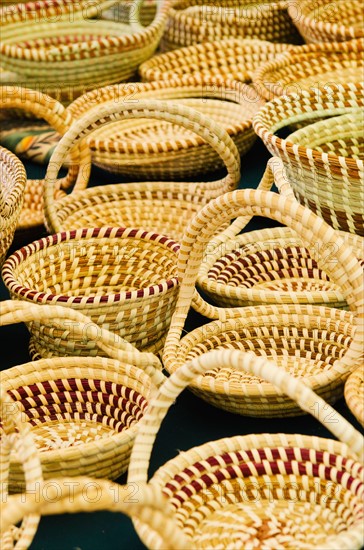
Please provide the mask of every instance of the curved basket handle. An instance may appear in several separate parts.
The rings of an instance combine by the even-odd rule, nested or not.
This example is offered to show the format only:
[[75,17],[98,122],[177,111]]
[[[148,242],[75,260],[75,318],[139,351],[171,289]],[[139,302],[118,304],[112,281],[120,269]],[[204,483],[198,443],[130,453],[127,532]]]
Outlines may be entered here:
[[[301,380],[294,377],[265,357],[257,356],[251,352],[243,352],[239,350],[220,349],[211,351],[195,358],[178,369],[164,382],[151,402],[146,413],[140,422],[138,431],[132,451],[128,472],[128,482],[138,483],[147,481],[149,463],[153,445],[161,424],[169,408],[181,392],[197,377],[212,369],[227,367],[242,371],[268,381],[293,400],[305,411],[313,416],[342,442],[347,444],[352,452],[356,454],[362,463],[364,459],[364,437],[344,418],[312,390]],[[324,424],[328,414],[335,422]]]
[[[125,118],[149,118],[167,121],[181,126],[201,136],[219,155],[223,161],[228,171],[226,178],[227,188],[235,189],[240,179],[240,157],[236,146],[223,127],[201,113],[185,106],[164,101],[156,100],[139,100],[135,103],[129,104],[122,102],[118,104],[113,101],[106,102],[91,109],[78,119],[63,137],[57,145],[50,160],[45,180],[45,193],[44,197],[46,222],[56,233],[63,230],[57,214],[57,206],[54,200],[54,185],[57,180],[58,172],[71,148],[95,129],[103,124],[116,121]],[[191,183],[191,193],[195,189],[195,184]]]
[[104,329],[91,321],[91,319],[80,312],[73,309],[57,305],[33,304],[19,300],[8,300],[1,303],[1,307],[0,326],[18,323],[25,323],[35,321],[42,322],[46,322],[50,319],[55,323],[59,323],[63,328],[72,332],[76,335],[83,335],[87,334],[87,338],[96,342],[99,348],[105,352],[108,356],[121,362],[137,366],[143,369],[150,377],[155,385],[159,386],[165,378],[161,371],[162,367],[161,363],[158,357],[152,353],[140,351],[130,343],[125,340],[116,334]]
[[[39,91],[21,87],[9,86],[0,86],[0,109],[10,109],[14,108],[22,110],[44,120],[61,135],[65,134],[72,124],[73,118],[69,111],[59,102],[55,99]],[[86,187],[89,179],[91,168],[91,155],[86,142],[80,142],[77,147],[73,148],[70,152],[70,164],[67,176],[58,180],[55,189],[55,195],[60,188],[64,190],[68,188],[74,183],[74,189],[82,189]]]

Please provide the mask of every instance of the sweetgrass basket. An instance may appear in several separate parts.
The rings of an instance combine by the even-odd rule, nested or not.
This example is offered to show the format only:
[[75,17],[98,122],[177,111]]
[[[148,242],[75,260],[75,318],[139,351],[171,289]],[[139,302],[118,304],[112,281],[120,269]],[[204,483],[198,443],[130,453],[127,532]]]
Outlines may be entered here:
[[[164,179],[181,180],[194,178],[199,175],[215,171],[223,167],[224,163],[217,152],[199,136],[187,128],[175,123],[160,119],[124,119],[117,122],[100,126],[86,139],[92,153],[93,162],[102,168],[124,176],[147,180],[152,179]],[[185,78],[147,83],[128,83],[105,87],[86,94],[76,99],[68,108],[74,118],[78,119],[95,106],[108,101],[119,103],[134,104],[143,99],[158,99],[171,101],[194,109],[221,125],[232,138],[241,156],[247,153],[255,141],[256,135],[252,127],[252,117],[265,102],[259,100],[253,88],[240,82],[208,78],[202,81],[191,76]]]
[[15,231],[21,211],[24,198],[24,194],[26,186],[26,173],[22,162],[12,153],[5,148],[0,146],[0,266],[2,266],[10,246],[13,240]]
[[163,32],[169,6],[169,0],[158,1],[158,8],[153,22],[147,27],[143,27],[139,20],[140,10],[143,0],[136,0],[133,14],[129,23],[116,22],[92,19],[101,15],[103,10],[115,4],[115,0],[108,0],[90,3],[86,0],[78,2],[70,2],[66,0],[43,0],[29,4],[19,4],[15,10],[10,6],[4,6],[1,11],[2,23],[2,38],[0,46],[0,59],[1,67],[22,75],[22,85],[45,92],[66,104],[88,90],[129,79],[135,75],[140,64],[154,54]]
[[351,39],[360,38],[364,36],[362,4],[360,0],[352,0],[348,2],[344,0],[304,0],[298,3],[292,1],[288,7],[288,12],[292,20],[301,35],[307,43],[333,42],[336,41],[344,42]]
[[144,0],[140,8],[139,14],[136,13],[138,8],[135,0],[119,0],[117,3],[101,12],[100,18],[117,22],[128,23],[131,21],[138,19],[143,26],[147,26],[151,24],[155,18],[158,1],[156,0]]
[[362,364],[350,375],[345,384],[345,389],[344,394],[347,405],[358,421],[364,426],[364,368]]
[[[270,153],[281,158],[296,199],[322,217],[334,228],[364,236],[363,204],[364,172],[362,156],[362,148],[363,136],[361,131],[363,100],[363,83],[350,83],[345,85],[336,84],[317,88],[310,91],[303,90],[298,94],[289,94],[275,99],[263,106],[253,120],[253,127],[268,149]],[[307,120],[313,125],[309,126],[286,138],[281,138],[277,132],[294,124],[307,124]],[[341,119],[338,115],[348,115]]]
[[[51,231],[59,231],[90,227],[112,226],[137,227],[169,236],[179,241],[189,222],[196,212],[212,198],[237,187],[240,179],[240,157],[236,146],[229,135],[220,125],[196,110],[170,102],[148,99],[129,104],[110,100],[85,113],[72,127],[59,143],[52,156],[46,175],[45,214],[48,226]],[[79,139],[87,137],[94,130],[107,123],[116,123],[128,118],[137,124],[140,119],[155,119],[169,122],[195,133],[202,142],[206,142],[219,155],[227,170],[227,175],[218,180],[191,182],[145,182],[117,185],[105,185],[74,193],[62,200],[62,206],[54,201],[53,185],[57,178],[58,172],[70,150]]]
[[[0,106],[2,113],[15,111],[43,119],[62,136],[69,129],[73,120],[70,114],[58,101],[38,91],[20,87],[4,86],[0,88]],[[44,180],[35,180],[27,179],[25,188],[23,205],[17,222],[15,238],[17,242],[30,241],[32,236],[39,235],[44,223],[44,205],[43,200]],[[91,167],[90,153],[86,145],[80,142],[70,151],[68,172],[66,176],[57,180],[54,185],[54,197],[56,201],[66,196],[68,188],[73,185],[75,190],[82,189],[87,185]]]
[[[275,361],[281,368],[300,378],[328,401],[333,402],[343,395],[344,381],[363,359],[363,270],[354,254],[339,233],[293,198],[262,190],[247,190],[228,193],[212,201],[197,214],[187,229],[181,244],[178,263],[180,292],[163,351],[163,363],[169,374],[178,371],[184,363],[211,350],[224,348],[248,351]],[[308,304],[298,304],[292,291],[290,304],[276,303],[237,308],[217,307],[207,303],[195,291],[196,278],[211,238],[220,224],[239,215],[244,219],[256,215],[270,218],[289,227],[299,235],[319,266],[339,288],[351,311]],[[300,414],[300,409],[273,386],[260,379],[237,373],[232,364],[224,368],[211,370],[193,380],[190,386],[192,392],[217,407],[239,414],[261,417],[280,417]],[[185,320],[191,305],[204,316],[215,320],[181,337]],[[328,246],[333,253],[327,257],[322,251]]]
[[345,42],[339,42],[307,45],[284,52],[275,58],[260,65],[253,76],[253,84],[263,98],[269,101],[276,97],[290,93],[298,94],[303,90],[309,90],[315,87],[323,88],[328,85],[345,84],[352,82],[362,82],[363,76],[364,58],[363,60],[364,40],[359,39]]
[[219,77],[232,78],[244,82],[250,82],[255,71],[260,64],[272,59],[278,54],[294,46],[288,44],[274,43],[265,40],[244,38],[232,38],[207,41],[202,43],[184,47],[171,51],[155,55],[140,65],[139,70],[140,77],[144,81],[170,80],[174,78],[181,78],[185,75],[192,75],[196,79],[202,80],[207,77]]
[[173,3],[169,11],[165,29],[161,42],[161,49],[166,51],[207,41],[232,37],[255,38],[278,43],[300,43],[302,40],[287,11],[289,3],[285,0],[279,1],[272,0],[252,3],[248,0],[220,0],[216,1],[196,0],[178,0]]

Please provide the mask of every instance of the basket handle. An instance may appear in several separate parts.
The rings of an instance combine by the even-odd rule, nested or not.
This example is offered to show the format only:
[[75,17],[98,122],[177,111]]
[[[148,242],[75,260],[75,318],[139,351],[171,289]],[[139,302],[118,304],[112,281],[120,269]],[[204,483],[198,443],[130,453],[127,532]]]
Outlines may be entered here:
[[[161,424],[169,408],[181,392],[197,377],[212,369],[228,367],[251,374],[269,382],[296,402],[302,409],[313,416],[341,441],[349,446],[351,452],[358,456],[360,461],[364,462],[364,438],[350,423],[320,397],[300,379],[294,377],[265,357],[257,356],[251,352],[243,352],[239,350],[220,349],[211,351],[195,358],[178,369],[162,384],[150,404],[146,413],[140,422],[138,431],[132,451],[128,472],[128,482],[138,483],[147,481],[149,463],[153,445]],[[330,423],[324,424],[327,418],[331,419]]]
[[[36,117],[44,120],[61,135],[65,134],[73,122],[73,118],[69,111],[59,102],[55,99],[37,90],[33,90],[28,88],[11,86],[1,86],[0,91],[0,109],[10,109],[15,108],[32,114]],[[77,147],[73,148],[70,152],[70,163],[68,173],[66,177],[58,180],[55,186],[55,195],[61,189],[66,191],[74,182],[74,189],[82,189],[86,187],[89,179],[91,168],[91,154],[85,142],[80,142]]]
[[148,352],[142,352],[118,335],[107,330],[92,322],[91,319],[80,312],[63,306],[42,304],[32,304],[19,300],[8,300],[1,303],[1,307],[0,326],[18,323],[26,323],[36,321],[41,322],[45,322],[50,319],[68,329],[76,335],[84,335],[87,331],[87,338],[96,342],[99,348],[105,352],[108,356],[121,362],[141,367],[150,377],[155,385],[158,386],[163,382],[165,377],[162,373],[162,366],[158,357],[152,353]]
[[[149,118],[167,121],[176,124],[196,133],[206,141],[218,153],[225,165],[228,173],[226,177],[227,188],[232,189],[236,188],[240,179],[240,157],[236,146],[223,127],[201,113],[186,106],[158,100],[139,100],[128,104],[126,100],[119,103],[108,101],[89,110],[73,124],[57,145],[50,160],[45,180],[44,202],[45,206],[45,216],[47,224],[53,231],[58,232],[62,231],[62,225],[58,217],[56,204],[54,200],[54,185],[57,180],[58,172],[71,148],[95,129],[106,123],[113,122],[123,119]],[[191,182],[191,194],[197,185]]]

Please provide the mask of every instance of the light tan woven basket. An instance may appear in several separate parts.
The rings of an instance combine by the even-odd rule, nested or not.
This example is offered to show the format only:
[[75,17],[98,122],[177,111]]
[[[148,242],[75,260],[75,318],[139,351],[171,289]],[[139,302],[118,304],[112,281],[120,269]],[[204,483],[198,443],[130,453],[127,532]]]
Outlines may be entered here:
[[[46,177],[45,213],[47,224],[51,231],[60,231],[88,227],[114,226],[137,227],[169,236],[179,241],[190,220],[197,211],[212,198],[237,187],[240,180],[240,156],[235,144],[227,133],[220,125],[196,110],[170,102],[155,100],[140,100],[136,103],[115,102],[111,100],[85,113],[74,125],[57,146],[52,156]],[[155,119],[170,122],[197,134],[200,143],[207,142],[219,156],[227,169],[227,176],[214,181],[190,182],[146,182],[118,185],[113,184],[97,187],[71,194],[63,200],[61,205],[54,201],[53,185],[57,178],[59,170],[72,147],[77,141],[102,125],[110,122],[117,123],[127,118],[135,120]]]
[[[71,114],[56,100],[38,91],[20,87],[4,86],[0,88],[0,110],[4,112],[16,110],[43,119],[62,136],[69,128],[73,120]],[[18,220],[15,241],[22,244],[30,242],[33,238],[37,237],[44,227],[44,212],[43,195],[44,180],[32,180],[28,179],[26,183],[23,206]],[[67,194],[69,187],[73,185],[76,190],[85,188],[88,182],[91,166],[91,158],[86,143],[80,142],[70,152],[68,175],[57,180],[54,185],[54,198],[56,202]]]
[[22,85],[45,92],[66,104],[88,90],[129,79],[135,75],[140,64],[154,54],[163,32],[169,6],[169,0],[159,1],[155,19],[148,27],[143,27],[139,20],[140,10],[143,0],[135,0],[135,6],[131,20],[128,24],[103,20],[94,21],[93,17],[100,16],[103,10],[115,4],[115,0],[96,1],[91,4],[86,0],[71,2],[64,0],[43,0],[29,4],[18,4],[15,10],[12,6],[3,6],[0,15],[3,21],[0,48],[0,61],[2,68],[22,75]]
[[250,82],[255,71],[259,65],[273,58],[278,54],[294,46],[287,44],[273,43],[268,41],[256,39],[231,38],[211,41],[184,47],[165,53],[155,55],[140,65],[139,73],[143,81],[149,81],[170,80],[174,78],[181,78],[185,75],[192,75],[196,79],[202,80],[207,77],[219,77],[232,78],[244,82]]
[[[271,153],[283,160],[288,179],[291,183],[295,198],[322,217],[334,228],[364,236],[364,220],[362,207],[364,199],[364,167],[362,153],[363,136],[361,128],[363,102],[363,83],[357,84],[352,83],[345,85],[337,84],[315,89],[309,92],[303,90],[298,94],[290,94],[275,99],[265,105],[254,118],[253,125],[256,132]],[[277,135],[278,131],[295,124],[313,123],[318,118],[319,122],[284,139]],[[337,115],[349,115],[341,118]]]
[[133,21],[139,21],[143,26],[147,26],[151,24],[155,18],[158,2],[158,0],[144,0],[140,8],[140,11],[138,15],[138,7],[135,0],[119,0],[117,3],[101,12],[100,18],[116,22],[128,24]]
[[364,366],[361,365],[350,375],[346,382],[344,394],[347,405],[358,421],[364,426]]
[[[123,119],[112,124],[104,125],[93,131],[87,139],[92,154],[93,162],[102,168],[122,175],[139,179],[164,179],[183,180],[221,169],[224,164],[218,153],[199,136],[184,126],[160,119]],[[185,78],[148,83],[129,83],[105,87],[86,94],[75,100],[69,107],[72,116],[77,119],[95,106],[108,101],[119,103],[134,104],[144,99],[154,99],[169,100],[192,108],[221,125],[232,138],[238,149],[240,155],[246,154],[254,143],[256,136],[251,123],[254,115],[264,103],[258,99],[254,89],[240,82],[208,78],[202,82],[189,75]]]
[[287,11],[289,2],[285,0],[271,0],[252,3],[250,0],[175,0],[169,11],[165,30],[161,43],[161,49],[166,51],[211,40],[235,37],[250,38],[256,38],[278,43],[300,43],[302,40]]
[[[214,349],[225,348],[252,351],[258,356],[264,356],[275,361],[281,368],[300,378],[328,401],[333,402],[342,396],[344,382],[351,372],[363,360],[364,338],[363,310],[364,306],[363,269],[341,236],[316,215],[290,197],[266,191],[246,189],[226,194],[212,201],[195,216],[184,236],[179,254],[178,267],[180,292],[163,353],[163,362],[168,373],[176,372],[185,362]],[[250,217],[254,215],[270,217],[297,232],[317,263],[340,289],[352,312],[327,307],[295,303],[293,292],[290,304],[272,304],[238,308],[219,308],[206,303],[194,291],[198,271],[205,255],[207,246],[220,223],[237,216]],[[201,398],[220,408],[243,415],[273,417],[298,415],[300,411],[296,404],[285,397],[274,387],[257,378],[239,375],[233,365],[224,368],[212,370],[193,380],[189,388]],[[191,304],[205,317],[218,319],[199,328],[181,338],[184,323]],[[330,245],[333,253],[328,257],[321,252]]]
[[288,12],[293,22],[306,42],[314,43],[340,41],[342,42],[364,36],[363,9],[361,0],[304,0],[300,2],[291,2],[288,8]]
[[267,61],[258,67],[253,77],[254,86],[262,97],[269,101],[277,97],[291,93],[299,94],[303,90],[309,90],[313,88],[325,89],[327,85],[345,84],[363,81],[364,59],[363,53],[364,47],[364,38],[345,42],[324,43],[304,46],[284,52],[275,59]]
[[21,212],[26,184],[26,173],[22,162],[13,154],[5,148],[0,147],[0,267],[2,266],[10,246],[13,240],[15,231]]

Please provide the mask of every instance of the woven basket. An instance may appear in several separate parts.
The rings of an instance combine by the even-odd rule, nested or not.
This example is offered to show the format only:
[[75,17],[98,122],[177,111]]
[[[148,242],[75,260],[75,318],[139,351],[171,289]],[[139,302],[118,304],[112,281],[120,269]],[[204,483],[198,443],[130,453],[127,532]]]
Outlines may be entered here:
[[[62,135],[68,130],[72,123],[72,117],[58,101],[38,91],[20,87],[4,86],[0,88],[0,107],[2,112],[17,110],[43,119],[53,128]],[[44,217],[43,190],[45,180],[32,180],[28,179],[26,183],[23,206],[17,223],[16,242],[30,242],[32,236],[38,236],[43,227]],[[54,185],[54,198],[56,202],[65,196],[70,186],[74,185],[74,189],[82,189],[87,185],[91,167],[90,153],[85,143],[79,143],[70,152],[68,175],[57,180]]]
[[154,21],[147,27],[143,27],[138,19],[142,0],[136,0],[132,20],[127,24],[103,20],[93,21],[92,17],[98,16],[106,8],[115,4],[115,0],[90,3],[86,0],[71,2],[64,0],[43,0],[30,4],[19,4],[16,11],[8,6],[2,8],[1,16],[3,22],[0,49],[0,63],[3,68],[22,75],[22,85],[45,92],[66,104],[88,90],[129,79],[136,73],[140,64],[154,54],[163,32],[170,0],[160,0]]
[[302,2],[291,2],[288,8],[288,12],[293,22],[296,26],[301,35],[307,43],[333,42],[335,41],[342,42],[364,36],[363,13],[362,1],[358,0],[303,0]]
[[[353,84],[327,86],[307,92],[302,90],[300,94],[285,95],[266,104],[254,118],[253,125],[256,132],[263,141],[270,152],[283,160],[288,179],[291,183],[296,198],[327,221],[334,228],[364,236],[363,199],[363,177],[364,171],[361,150],[363,139],[360,120],[362,116],[360,112],[364,104],[363,97],[363,84]],[[278,136],[277,132],[294,124],[325,118],[328,118],[312,126],[284,139]],[[345,114],[350,116],[333,119],[332,117]]]
[[[225,165],[215,150],[200,137],[185,127],[159,119],[141,119],[137,120],[121,120],[94,130],[87,141],[92,153],[93,162],[102,168],[126,176],[141,179],[165,179],[182,180],[218,170]],[[258,100],[255,91],[250,87],[240,82],[215,79],[207,79],[202,82],[192,77],[149,83],[127,83],[98,89],[82,96],[68,107],[74,118],[79,118],[96,105],[109,101],[129,103],[135,103],[142,99],[154,99],[171,100],[179,104],[194,108],[221,125],[232,138],[238,149],[240,155],[246,154],[253,144],[256,136],[251,123],[253,116],[264,103]]]
[[139,73],[143,81],[149,81],[170,80],[174,78],[181,78],[185,75],[192,75],[196,79],[202,80],[207,77],[219,77],[232,78],[244,82],[250,82],[255,71],[259,65],[273,58],[278,54],[294,46],[255,39],[239,39],[233,38],[213,41],[185,47],[172,51],[155,55],[140,65]]
[[351,411],[363,427],[364,425],[364,369],[363,364],[353,372],[346,381],[344,394],[347,405]]
[[[238,150],[227,132],[218,124],[201,113],[185,106],[163,101],[141,100],[136,103],[115,102],[111,100],[88,112],[79,119],[58,145],[52,156],[47,173],[46,180],[45,213],[48,226],[52,231],[60,231],[85,227],[117,226],[136,227],[170,236],[176,240],[180,240],[185,229],[193,215],[212,198],[237,187],[240,179],[240,159]],[[73,193],[62,200],[62,207],[53,200],[53,186],[60,168],[70,149],[80,137],[84,137],[102,124],[118,121],[123,118],[140,119],[156,119],[173,123],[197,134],[201,142],[207,142],[221,158],[227,169],[227,176],[215,181],[205,182],[146,182],[118,185],[113,184]]]
[[363,60],[364,40],[360,39],[346,42],[325,43],[306,46],[285,52],[275,59],[267,61],[258,67],[253,77],[254,86],[262,97],[269,101],[276,97],[290,93],[298,94],[303,90],[308,90],[319,87],[321,89],[328,85],[345,84],[352,82],[362,82],[363,76],[364,58]]
[[10,246],[13,240],[15,231],[21,212],[26,184],[26,173],[23,164],[16,156],[6,149],[0,146],[0,267],[2,266]]
[[158,3],[157,0],[144,0],[141,6],[139,15],[137,12],[137,5],[135,0],[119,0],[118,3],[107,9],[101,12],[100,18],[126,24],[137,20],[144,26],[150,25],[153,21],[155,17]]
[[[180,292],[163,353],[163,362],[168,373],[176,372],[185,362],[214,349],[225,348],[252,351],[258,356],[264,356],[275,361],[281,368],[300,378],[328,401],[333,402],[342,396],[344,381],[363,358],[363,270],[353,253],[339,234],[313,213],[290,197],[266,191],[246,189],[226,194],[212,201],[197,214],[187,230],[181,244],[178,266],[180,283]],[[219,308],[206,303],[194,291],[197,274],[205,256],[207,246],[220,223],[237,215],[246,217],[257,215],[271,218],[286,225],[298,233],[320,268],[324,270],[339,289],[352,312],[327,307],[295,303],[295,296],[291,295],[291,304],[270,304],[239,308]],[[232,365],[223,369],[212,370],[193,380],[189,388],[201,398],[220,408],[239,414],[261,417],[293,416],[300,413],[299,407],[280,393],[277,389],[257,378],[239,375]],[[205,317],[218,319],[194,330],[181,339],[184,323],[191,304]],[[331,246],[332,254],[326,257],[321,251]]]
[[165,30],[161,43],[161,49],[166,51],[207,41],[234,37],[255,38],[278,43],[300,43],[302,40],[287,11],[289,3],[285,0],[279,1],[271,0],[253,3],[249,0],[178,0],[173,2],[172,6],[169,11]]

